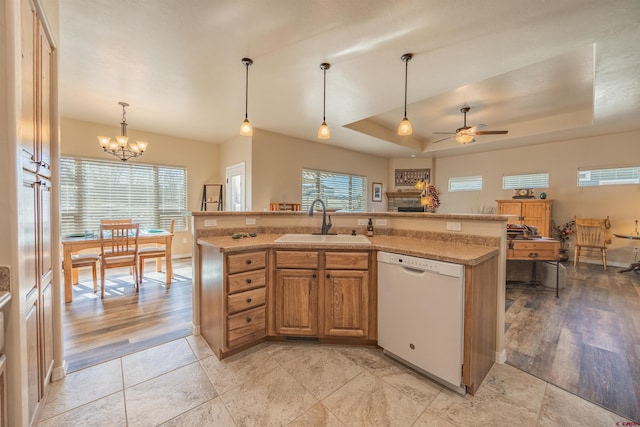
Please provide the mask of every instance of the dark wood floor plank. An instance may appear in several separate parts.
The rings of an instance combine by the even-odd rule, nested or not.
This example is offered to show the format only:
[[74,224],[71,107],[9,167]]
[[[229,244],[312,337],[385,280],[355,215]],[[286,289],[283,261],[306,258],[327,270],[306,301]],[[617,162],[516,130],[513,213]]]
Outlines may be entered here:
[[507,347],[507,363],[635,421],[640,421],[640,274],[633,272],[619,274],[619,268],[611,267],[605,271],[598,265],[580,263],[577,267],[566,263],[566,287],[560,291],[560,299],[536,289],[521,289],[507,288],[505,311],[505,339]]

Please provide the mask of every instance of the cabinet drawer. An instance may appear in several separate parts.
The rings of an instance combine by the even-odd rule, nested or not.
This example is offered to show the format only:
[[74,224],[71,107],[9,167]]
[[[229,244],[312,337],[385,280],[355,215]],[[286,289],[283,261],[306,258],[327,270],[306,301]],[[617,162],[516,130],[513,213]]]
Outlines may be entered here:
[[352,269],[367,270],[369,266],[369,252],[326,252],[325,257],[325,269]]
[[228,274],[231,274],[248,271],[264,268],[266,264],[266,251],[260,251],[256,252],[229,255],[227,259]]
[[533,260],[537,259],[544,260],[554,260],[558,258],[558,253],[551,249],[537,249],[533,248],[531,249],[512,249],[508,250],[507,255],[507,259]]
[[318,252],[312,251],[276,251],[276,268],[297,268],[318,269]]
[[228,317],[227,327],[228,329],[227,342],[229,348],[251,342],[266,335],[265,306],[257,308],[233,315]]
[[266,282],[265,269],[258,270],[230,275],[228,277],[228,293],[231,294],[259,287],[264,287]]
[[240,293],[227,296],[227,313],[232,314],[244,310],[266,304],[265,301],[266,292],[264,287]]

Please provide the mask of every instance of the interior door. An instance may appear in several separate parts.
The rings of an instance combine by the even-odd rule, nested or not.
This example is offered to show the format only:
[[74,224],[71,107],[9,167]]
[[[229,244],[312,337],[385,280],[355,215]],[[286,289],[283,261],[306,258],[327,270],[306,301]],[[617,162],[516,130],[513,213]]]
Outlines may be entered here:
[[243,211],[247,210],[245,193],[246,195],[245,172],[245,163],[243,162],[226,168],[226,180],[227,184],[226,203],[226,211]]

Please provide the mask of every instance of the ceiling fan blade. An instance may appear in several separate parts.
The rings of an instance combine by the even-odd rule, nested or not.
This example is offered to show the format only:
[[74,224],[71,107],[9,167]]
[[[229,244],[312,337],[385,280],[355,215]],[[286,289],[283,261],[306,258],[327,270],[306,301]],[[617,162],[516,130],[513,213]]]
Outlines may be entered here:
[[454,136],[451,136],[444,138],[433,141],[431,142],[433,143],[437,143],[451,138]]
[[506,134],[509,132],[506,130],[497,130],[495,131],[481,131],[475,132],[475,135],[482,135],[499,134]]

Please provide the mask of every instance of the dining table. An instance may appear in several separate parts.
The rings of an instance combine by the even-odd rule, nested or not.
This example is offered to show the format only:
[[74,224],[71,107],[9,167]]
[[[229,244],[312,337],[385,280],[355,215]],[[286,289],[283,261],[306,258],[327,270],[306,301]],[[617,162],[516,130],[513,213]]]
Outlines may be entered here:
[[[78,233],[66,235],[62,240],[63,263],[64,279],[64,289],[65,303],[71,303],[73,298],[72,286],[73,284],[72,271],[72,255],[77,252],[90,249],[100,249],[101,241],[98,233]],[[166,245],[166,284],[170,285],[173,275],[171,257],[171,250],[173,233],[165,230],[155,229],[151,230],[141,230],[138,237],[138,245],[151,244]],[[162,258],[156,258],[156,270],[161,273]]]
[[[634,257],[634,261],[626,268],[619,271],[619,273],[630,272],[628,271],[633,271],[640,272],[640,262],[637,261],[638,254],[636,250]],[[614,234],[615,237],[625,239],[636,240],[640,240],[640,235],[637,230],[637,220],[636,222],[636,228],[635,232],[628,234]]]

